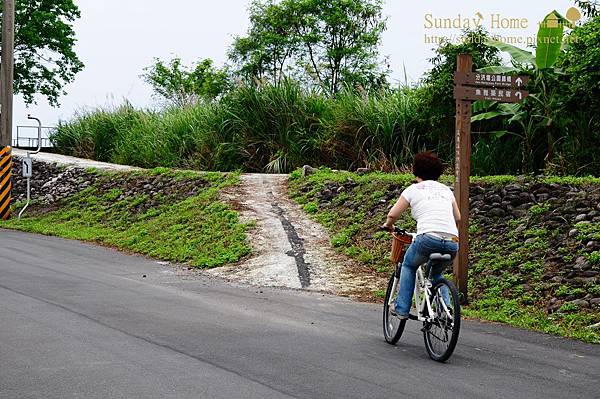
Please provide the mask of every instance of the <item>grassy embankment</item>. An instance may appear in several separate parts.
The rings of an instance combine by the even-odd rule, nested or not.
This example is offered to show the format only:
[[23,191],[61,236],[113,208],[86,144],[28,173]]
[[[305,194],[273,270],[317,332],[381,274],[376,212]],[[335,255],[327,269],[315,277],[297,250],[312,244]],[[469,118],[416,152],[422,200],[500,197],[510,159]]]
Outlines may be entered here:
[[[198,267],[214,267],[237,261],[251,251],[246,241],[245,231],[248,226],[239,222],[237,213],[217,198],[219,190],[237,183],[239,174],[204,173],[185,171],[172,171],[161,167],[153,170],[122,173],[97,173],[97,177],[91,185],[78,193],[50,205],[35,203],[30,207],[23,219],[18,220],[14,217],[6,222],[0,222],[0,227],[94,242],[116,248],[146,255],[162,260],[185,263]],[[154,184],[160,187],[153,193],[151,189]],[[23,204],[15,204],[14,209],[18,208]]]
[[[551,280],[551,276],[564,276],[576,257],[584,256],[595,270],[600,270],[600,251],[590,252],[584,244],[590,240],[600,240],[600,223],[563,225],[555,229],[546,228],[540,217],[549,207],[545,204],[532,206],[525,217],[483,222],[472,217],[469,286],[470,303],[463,312],[466,316],[504,323],[600,344],[600,330],[587,328],[592,324],[600,322],[599,308],[580,308],[568,302],[586,296],[600,297],[600,282],[582,284],[563,279],[562,283]],[[376,229],[384,220],[385,215],[404,187],[412,182],[414,176],[376,173],[361,176],[348,172],[334,172],[323,169],[313,175],[302,177],[299,170],[291,174],[290,193],[312,217],[332,231],[331,246],[371,267],[373,273],[388,274],[393,267],[388,260],[390,240],[387,234]],[[579,186],[589,184],[600,187],[600,178],[547,177],[543,182]],[[487,186],[501,186],[512,182],[516,179],[510,175],[497,177],[473,178],[472,182]],[[398,224],[414,231],[415,223],[407,211]],[[578,230],[577,235],[557,245],[557,237],[574,228]],[[563,305],[550,313],[547,308],[553,298],[564,301]],[[373,296],[383,297],[383,288]],[[453,178],[446,176],[444,181],[448,183]]]

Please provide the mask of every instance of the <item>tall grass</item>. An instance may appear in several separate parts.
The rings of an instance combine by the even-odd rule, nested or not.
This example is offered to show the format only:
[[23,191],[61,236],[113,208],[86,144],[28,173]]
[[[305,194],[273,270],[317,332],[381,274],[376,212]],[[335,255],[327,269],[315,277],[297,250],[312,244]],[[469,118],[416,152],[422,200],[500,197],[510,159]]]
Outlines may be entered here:
[[369,166],[391,169],[408,161],[415,147],[417,135],[415,99],[406,91],[393,91],[366,96],[352,91],[345,91],[335,98],[327,98],[313,91],[303,89],[295,82],[287,81],[277,86],[267,85],[261,87],[247,86],[235,89],[215,103],[168,108],[161,111],[136,110],[129,103],[112,109],[102,109],[81,113],[69,122],[60,124],[52,139],[56,147],[63,153],[95,159],[144,167],[167,166],[183,166],[197,169],[226,171],[239,169],[280,173],[288,172],[304,164],[322,164],[342,168]]
[[398,90],[390,92],[378,93],[371,96],[359,95],[351,91],[346,91],[340,94],[332,103],[329,118],[323,121],[327,135],[324,142],[324,151],[343,165],[353,167],[368,166],[376,169],[391,170],[411,162],[421,134],[417,109],[417,100],[410,90]]
[[[168,108],[158,111],[135,109],[128,103],[115,108],[82,112],[69,122],[61,124],[51,138],[59,151],[67,154],[100,160],[144,167],[164,166],[223,171],[242,170],[246,171],[284,173],[306,164],[344,169],[364,167],[386,171],[398,170],[411,163],[412,156],[417,150],[436,149],[449,163],[453,157],[453,127],[432,126],[432,119],[422,100],[425,87],[411,88],[406,87],[369,94],[348,88],[331,98],[303,88],[296,82],[285,81],[278,85],[244,86],[234,89],[215,102]],[[544,160],[535,157],[536,147],[526,140],[513,135],[498,138],[488,135],[473,135],[473,172],[480,175],[518,173],[539,169]],[[557,148],[558,169],[575,174],[597,174],[597,145],[589,145],[594,135],[590,124],[565,128],[566,134]]]

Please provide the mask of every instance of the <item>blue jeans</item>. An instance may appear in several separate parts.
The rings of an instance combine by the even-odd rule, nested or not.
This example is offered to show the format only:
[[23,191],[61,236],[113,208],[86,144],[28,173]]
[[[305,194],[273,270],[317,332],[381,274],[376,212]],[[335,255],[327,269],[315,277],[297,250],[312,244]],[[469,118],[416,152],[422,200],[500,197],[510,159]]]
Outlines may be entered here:
[[[409,314],[415,287],[416,273],[418,267],[429,260],[429,255],[433,253],[451,254],[453,260],[458,250],[458,243],[451,240],[443,239],[425,233],[417,236],[409,247],[406,253],[401,267],[401,271],[399,283],[400,287],[396,302],[396,310],[399,315],[405,316]],[[432,264],[430,278],[434,283],[441,278],[443,272],[453,261],[438,263]]]

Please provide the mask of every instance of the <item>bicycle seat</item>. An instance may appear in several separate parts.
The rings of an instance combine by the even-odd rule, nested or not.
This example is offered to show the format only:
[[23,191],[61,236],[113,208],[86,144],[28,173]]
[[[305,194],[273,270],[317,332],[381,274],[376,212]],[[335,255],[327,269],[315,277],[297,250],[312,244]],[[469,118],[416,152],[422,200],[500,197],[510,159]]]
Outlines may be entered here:
[[451,255],[449,254],[433,253],[429,255],[429,260],[434,261],[450,261],[451,259]]

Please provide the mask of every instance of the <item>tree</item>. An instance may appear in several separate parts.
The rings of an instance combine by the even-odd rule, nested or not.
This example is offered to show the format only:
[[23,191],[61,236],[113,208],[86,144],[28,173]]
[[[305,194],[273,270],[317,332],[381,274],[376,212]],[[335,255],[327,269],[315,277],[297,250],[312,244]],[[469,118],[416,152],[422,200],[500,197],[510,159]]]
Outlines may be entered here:
[[286,76],[293,76],[313,86],[319,87],[329,94],[335,94],[344,86],[361,86],[366,89],[377,88],[385,85],[388,72],[387,68],[381,68],[377,47],[387,22],[382,17],[382,0],[284,0],[277,2],[270,0],[253,0],[250,9],[250,18],[251,26],[246,37],[237,37],[230,52],[231,59],[238,65],[241,72],[254,79],[261,80],[265,78],[277,84]]
[[598,15],[600,11],[599,12],[600,6],[600,2],[597,0],[575,0],[575,4],[581,9],[586,16],[592,18]]
[[[30,104],[35,102],[34,94],[40,94],[46,97],[49,103],[54,106],[58,105],[59,96],[65,94],[64,86],[74,80],[76,74],[82,70],[84,66],[73,50],[76,40],[72,24],[80,15],[79,9],[72,0],[15,0],[15,35],[14,92],[23,96],[26,103]],[[3,5],[0,0],[0,10]]]
[[220,70],[214,67],[212,59],[204,59],[199,62],[191,69],[183,65],[180,58],[176,57],[167,63],[155,58],[155,63],[151,66],[145,69],[146,73],[143,76],[144,80],[151,85],[156,94],[168,102],[178,106],[183,106],[194,103],[198,101],[212,101],[229,88],[229,78],[226,70]]
[[292,26],[298,42],[302,43],[299,62],[314,80],[330,94],[336,94],[344,85],[355,86],[359,85],[368,89],[384,86],[388,70],[379,68],[379,55],[377,47],[381,40],[381,36],[386,27],[386,21],[382,17],[382,0],[284,0],[282,4],[292,16]]
[[246,78],[262,80],[267,79],[277,85],[282,81],[289,66],[290,59],[297,52],[297,39],[289,32],[291,24],[290,16],[284,8],[276,4],[271,0],[263,2],[254,0],[249,9],[250,13],[250,28],[246,37],[236,37],[229,53],[229,57],[237,62],[240,66],[240,71]]

